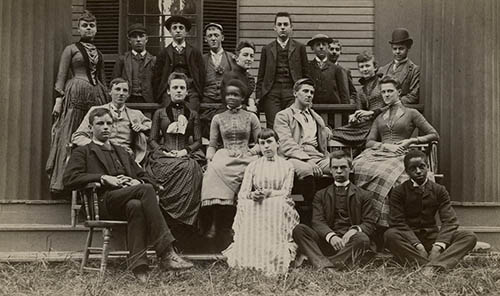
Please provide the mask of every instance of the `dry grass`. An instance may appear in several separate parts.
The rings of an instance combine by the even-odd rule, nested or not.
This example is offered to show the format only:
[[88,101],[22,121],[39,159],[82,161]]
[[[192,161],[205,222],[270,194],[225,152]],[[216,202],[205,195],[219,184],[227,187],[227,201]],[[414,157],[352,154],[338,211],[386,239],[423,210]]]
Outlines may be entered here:
[[48,263],[44,262],[16,264],[0,264],[0,295],[84,295],[93,296],[116,295],[256,295],[500,295],[500,261],[497,256],[487,258],[475,258],[468,260],[450,272],[430,279],[423,276],[416,270],[397,266],[387,262],[370,265],[350,271],[333,273],[316,271],[309,267],[297,268],[284,277],[266,277],[260,273],[249,270],[238,270],[230,269],[223,263],[198,263],[193,271],[173,273],[153,270],[148,284],[144,286],[137,283],[131,273],[124,271],[120,264],[111,265],[105,283],[99,283],[95,273],[78,274],[78,262],[69,261],[64,263]]

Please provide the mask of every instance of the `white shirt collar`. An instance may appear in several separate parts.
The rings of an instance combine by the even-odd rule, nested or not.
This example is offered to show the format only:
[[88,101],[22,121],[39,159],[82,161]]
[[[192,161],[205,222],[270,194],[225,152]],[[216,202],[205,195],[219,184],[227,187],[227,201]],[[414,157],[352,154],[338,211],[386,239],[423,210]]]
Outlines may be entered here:
[[178,44],[175,40],[171,42],[173,43],[172,44],[174,48],[178,50],[181,49],[181,50],[185,48],[186,47],[186,43],[185,40],[180,44]]
[[92,141],[99,146],[103,146],[105,143],[100,141],[94,137],[93,136]]
[[211,49],[210,52],[213,57],[214,56],[222,56],[222,55],[224,51],[225,50],[221,47],[218,52],[214,53]]
[[286,41],[282,42],[278,37],[277,40],[277,41],[279,45],[283,48],[285,48],[290,38],[289,37]]
[[398,65],[401,64],[402,64],[408,61],[408,57],[406,57],[406,58],[400,61],[396,60],[394,60],[394,63]]
[[315,59],[317,62],[322,63],[326,63],[326,62],[328,59],[328,57],[326,57],[322,60],[320,60],[316,55]]
[[110,104],[110,108],[114,111],[120,111],[120,112],[124,111],[124,110],[126,106],[125,104],[120,108],[118,108],[111,102],[112,103],[108,103]]
[[412,179],[410,179],[413,185],[413,187],[422,187],[427,183],[428,179],[427,177],[424,182],[420,185],[417,183]]
[[342,183],[335,181],[334,182],[335,186],[340,187],[345,187],[349,185],[350,183],[349,179],[348,181],[347,179],[346,181]]
[[[145,56],[146,54],[146,50],[143,50],[140,54],[141,56]],[[136,52],[136,51],[132,49],[132,53],[134,56],[138,54],[138,52]]]

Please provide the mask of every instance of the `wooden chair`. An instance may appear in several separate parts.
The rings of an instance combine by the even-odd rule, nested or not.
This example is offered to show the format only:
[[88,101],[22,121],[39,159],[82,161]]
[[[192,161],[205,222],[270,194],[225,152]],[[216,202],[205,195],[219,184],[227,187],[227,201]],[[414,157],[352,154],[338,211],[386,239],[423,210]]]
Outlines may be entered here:
[[[113,228],[119,227],[123,227],[127,225],[127,221],[101,220],[98,201],[97,190],[101,185],[100,183],[90,183],[84,188],[73,192],[73,196],[75,199],[75,203],[80,199],[83,203],[86,219],[83,225],[88,228],[88,233],[85,245],[83,257],[80,269],[80,273],[85,270],[94,271],[98,271],[101,278],[104,276],[107,266],[107,262],[110,251],[110,243]],[[103,243],[102,247],[92,247],[93,235],[95,229],[102,229],[103,239]],[[88,261],[91,254],[101,254],[100,268],[95,268],[87,266]]]

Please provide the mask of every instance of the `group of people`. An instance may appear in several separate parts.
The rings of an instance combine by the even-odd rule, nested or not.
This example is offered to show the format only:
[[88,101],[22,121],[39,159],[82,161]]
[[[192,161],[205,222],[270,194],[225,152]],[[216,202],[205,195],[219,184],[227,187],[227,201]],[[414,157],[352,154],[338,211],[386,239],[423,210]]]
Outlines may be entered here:
[[[411,144],[438,141],[438,133],[418,111],[404,105],[418,102],[419,70],[406,56],[413,42],[406,29],[394,30],[391,42],[395,60],[379,70],[373,56],[365,51],[357,57],[363,89],[357,93],[348,70],[338,65],[341,43],[323,34],[316,35],[308,42],[317,57],[308,63],[305,46],[292,38],[292,17],[286,11],[276,14],[274,25],[277,38],[262,49],[257,81],[247,72],[254,60],[255,46],[250,42],[241,40],[234,55],[222,49],[223,26],[211,22],[204,27],[205,39],[211,50],[204,56],[184,39],[192,24],[183,16],[171,16],[164,24],[174,40],[155,57],[146,51],[147,35],[143,24],[133,24],[127,29],[131,50],[117,60],[108,94],[103,83],[102,56],[92,43],[98,26],[95,17],[86,10],[78,20],[80,41],[66,47],[62,55],[56,87],[51,151],[47,165],[53,191],[78,189],[90,182],[101,183],[99,202],[105,217],[128,220],[129,267],[140,281],[146,281],[148,270],[146,251],[148,242],[153,245],[164,269],[187,269],[194,265],[179,256],[177,252],[223,252],[230,266],[258,268],[268,274],[285,273],[296,259],[307,257],[313,266],[320,268],[342,268],[369,261],[376,241],[380,250],[386,247],[402,262],[424,264],[428,273],[452,267],[475,246],[476,238],[473,233],[457,230],[458,223],[446,189],[429,179],[426,154],[409,149]],[[349,119],[349,124],[332,130],[319,114],[312,109],[313,103],[345,103],[356,102],[360,107]],[[291,195],[293,185],[296,180],[310,184],[304,192],[304,198],[312,208],[312,218],[306,218],[297,211]],[[331,139],[366,149],[353,160],[342,151],[328,153],[328,143]],[[126,101],[163,103],[151,119],[125,105]],[[333,184],[316,192],[315,180],[325,176],[333,176]],[[256,110],[264,111],[268,128],[262,129]],[[219,103],[207,109],[200,110],[200,102]],[[434,218],[436,213],[440,214],[442,225],[439,231]],[[204,151],[201,137],[209,138],[208,147]],[[419,137],[413,137],[415,129],[419,129]],[[70,150],[70,143],[79,147]],[[255,99],[250,98],[255,89]]]

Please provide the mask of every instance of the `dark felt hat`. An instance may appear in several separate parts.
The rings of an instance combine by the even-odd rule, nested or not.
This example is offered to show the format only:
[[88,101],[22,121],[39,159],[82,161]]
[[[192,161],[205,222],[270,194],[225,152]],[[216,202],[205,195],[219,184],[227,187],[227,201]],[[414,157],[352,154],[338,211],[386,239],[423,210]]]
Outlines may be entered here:
[[130,25],[127,32],[127,36],[130,36],[132,32],[146,33],[146,29],[144,25],[140,23],[137,23]]
[[392,33],[392,40],[388,42],[391,44],[400,44],[407,43],[410,47],[413,43],[413,40],[410,38],[408,30],[404,28],[396,28]]
[[334,40],[325,34],[316,34],[307,42],[307,46],[313,46],[315,42],[322,41],[324,41],[328,43],[328,44],[332,42]]
[[209,23],[204,26],[203,32],[206,32],[207,29],[211,27],[215,27],[219,29],[222,33],[223,31],[223,26],[217,23]]
[[178,15],[173,15],[165,21],[164,26],[168,29],[166,30],[170,30],[171,25],[174,23],[179,23],[183,24],[186,28],[186,31],[190,31],[191,27],[191,22],[186,18],[182,16]]
[[297,80],[294,84],[294,85],[293,89],[296,90],[302,85],[306,84],[315,87],[315,84],[313,80],[309,78],[304,78]]

